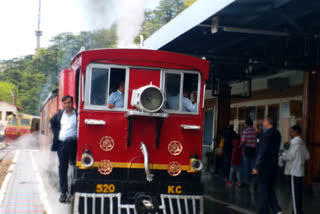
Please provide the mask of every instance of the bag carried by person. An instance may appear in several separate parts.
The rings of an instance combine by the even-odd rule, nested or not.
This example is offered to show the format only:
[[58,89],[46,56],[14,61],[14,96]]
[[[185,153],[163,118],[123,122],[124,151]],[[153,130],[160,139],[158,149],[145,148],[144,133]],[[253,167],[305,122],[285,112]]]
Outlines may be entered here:
[[222,157],[223,155],[224,140],[224,138],[221,138],[220,142],[219,143],[218,148],[215,149],[215,153],[218,157]]

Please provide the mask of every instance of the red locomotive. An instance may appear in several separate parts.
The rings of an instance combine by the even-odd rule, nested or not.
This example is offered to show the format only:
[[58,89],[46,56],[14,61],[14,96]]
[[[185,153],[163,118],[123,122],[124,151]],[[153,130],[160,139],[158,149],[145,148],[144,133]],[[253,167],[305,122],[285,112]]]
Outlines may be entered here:
[[48,129],[48,120],[61,106],[60,98],[67,94],[75,97],[75,107],[78,112],[78,138],[76,172],[74,179],[74,213],[203,213],[202,187],[200,182],[202,165],[202,138],[205,83],[208,77],[209,61],[176,53],[139,49],[105,49],[79,52],[72,61],[70,69],[63,70],[60,74],[58,94],[48,98],[42,108],[42,130]]

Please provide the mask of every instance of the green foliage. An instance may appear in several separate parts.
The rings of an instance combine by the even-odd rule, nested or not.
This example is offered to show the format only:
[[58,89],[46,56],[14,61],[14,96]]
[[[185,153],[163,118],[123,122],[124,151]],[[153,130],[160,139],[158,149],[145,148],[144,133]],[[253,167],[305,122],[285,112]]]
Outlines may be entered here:
[[[150,36],[176,16],[185,9],[195,2],[197,0],[162,0],[159,5],[153,10],[146,10],[145,13],[145,20],[142,27],[140,34],[144,36],[144,38],[148,38]],[[139,43],[139,37],[137,36],[135,40],[136,43]]]
[[188,7],[192,5],[196,0],[184,0],[186,7]]
[[58,84],[58,74],[62,69],[70,67],[71,58],[79,51],[81,47],[85,47],[85,49],[108,48],[114,47],[116,43],[116,35],[115,26],[113,26],[109,29],[107,29],[90,32],[82,32],[77,35],[70,33],[62,33],[51,39],[52,44],[47,48],[40,48],[34,56],[29,56],[19,59],[14,59],[0,62],[0,81],[2,81],[0,85],[0,100],[4,100],[13,103],[13,98],[11,95],[12,88],[16,87],[18,92],[17,95],[18,104],[23,108],[25,113],[36,115],[39,114],[40,105],[45,99],[49,92],[56,88]]
[[3,101],[8,102],[12,104],[13,102],[13,100],[12,93],[15,87],[15,85],[11,83],[7,82],[0,81],[0,101]]

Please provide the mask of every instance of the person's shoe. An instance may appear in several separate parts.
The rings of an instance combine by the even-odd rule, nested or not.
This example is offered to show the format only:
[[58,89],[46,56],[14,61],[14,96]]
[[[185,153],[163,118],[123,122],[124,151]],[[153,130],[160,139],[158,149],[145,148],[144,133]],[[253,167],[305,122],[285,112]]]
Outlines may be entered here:
[[228,181],[227,183],[226,181],[226,185],[228,188],[232,188],[233,184],[233,182],[232,181]]
[[73,199],[73,195],[72,194],[68,194],[70,195],[68,196],[65,203],[71,203]]
[[67,197],[66,193],[62,193],[60,196],[59,201],[61,203],[65,203],[67,199]]

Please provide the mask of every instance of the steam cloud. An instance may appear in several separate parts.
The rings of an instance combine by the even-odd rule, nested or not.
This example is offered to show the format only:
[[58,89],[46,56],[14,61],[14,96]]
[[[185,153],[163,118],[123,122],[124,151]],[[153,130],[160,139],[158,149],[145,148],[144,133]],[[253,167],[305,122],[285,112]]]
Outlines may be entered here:
[[118,46],[132,44],[134,43],[134,39],[138,34],[140,30],[142,24],[144,20],[144,11],[145,5],[147,2],[147,0],[134,0],[136,1],[128,0],[119,0],[120,4],[122,4],[123,12],[124,12],[117,20],[117,28],[118,42]]
[[84,11],[87,15],[89,24],[91,30],[110,28],[112,24],[116,23],[117,29],[117,35],[118,39],[117,43],[118,47],[130,45],[134,43],[134,39],[138,34],[141,28],[141,26],[144,20],[144,11],[146,4],[149,0],[81,0]]

